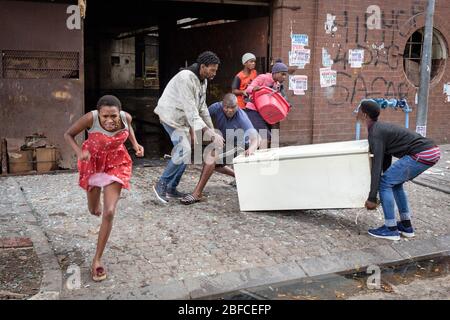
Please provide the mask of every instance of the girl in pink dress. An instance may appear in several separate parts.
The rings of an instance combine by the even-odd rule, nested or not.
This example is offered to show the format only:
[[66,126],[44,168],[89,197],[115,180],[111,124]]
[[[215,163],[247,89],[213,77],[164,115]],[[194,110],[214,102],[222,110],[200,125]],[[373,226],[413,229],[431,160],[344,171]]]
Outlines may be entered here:
[[[87,113],[73,124],[64,135],[66,141],[73,149],[78,157],[79,185],[87,191],[88,208],[91,214],[99,216],[103,213],[97,244],[96,254],[93,260],[91,272],[94,281],[100,281],[106,279],[106,271],[101,261],[104,250],[112,228],[113,220],[122,188],[129,189],[129,182],[132,170],[132,160],[124,145],[125,141],[129,138],[137,157],[141,157],[145,154],[143,147],[137,143],[131,124],[132,118],[129,114],[121,110],[121,102],[114,96],[107,95],[100,98],[97,104],[97,110]],[[75,140],[76,136],[84,131],[88,129],[88,138],[80,148]],[[100,200],[102,187],[103,189],[103,212]]]

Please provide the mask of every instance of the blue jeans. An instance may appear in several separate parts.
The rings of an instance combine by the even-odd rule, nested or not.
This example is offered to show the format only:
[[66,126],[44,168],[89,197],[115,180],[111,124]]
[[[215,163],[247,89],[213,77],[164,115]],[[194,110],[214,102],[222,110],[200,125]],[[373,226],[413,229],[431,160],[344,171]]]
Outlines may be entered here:
[[168,163],[160,179],[160,182],[165,184],[169,190],[175,190],[179,183],[189,161],[191,156],[190,136],[181,130],[177,130],[174,128],[166,124],[162,123],[163,127],[169,135],[174,146],[172,153],[172,158]]
[[380,181],[379,192],[385,220],[385,226],[392,227],[397,225],[395,210],[395,203],[397,205],[401,220],[411,220],[411,213],[408,204],[407,196],[403,187],[404,182],[408,181],[413,179],[431,167],[432,166],[424,164],[413,159],[407,155],[398,160],[390,166],[388,170],[383,174]]

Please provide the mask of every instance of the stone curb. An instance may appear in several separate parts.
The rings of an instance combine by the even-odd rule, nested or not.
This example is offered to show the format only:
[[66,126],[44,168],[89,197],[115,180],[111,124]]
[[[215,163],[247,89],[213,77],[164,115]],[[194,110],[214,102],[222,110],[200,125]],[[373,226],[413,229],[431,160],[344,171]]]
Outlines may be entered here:
[[113,298],[124,299],[154,299],[167,300],[212,299],[221,295],[235,291],[288,282],[310,277],[324,276],[336,273],[343,273],[352,270],[363,270],[371,265],[382,265],[397,264],[417,259],[450,253],[450,234],[431,239],[403,242],[397,242],[381,245],[377,247],[350,251],[345,251],[332,255],[298,260],[294,262],[280,264],[267,267],[252,268],[209,276],[191,278],[180,281],[171,281],[165,285],[152,284],[141,289],[134,291],[132,295],[128,294],[120,295]]

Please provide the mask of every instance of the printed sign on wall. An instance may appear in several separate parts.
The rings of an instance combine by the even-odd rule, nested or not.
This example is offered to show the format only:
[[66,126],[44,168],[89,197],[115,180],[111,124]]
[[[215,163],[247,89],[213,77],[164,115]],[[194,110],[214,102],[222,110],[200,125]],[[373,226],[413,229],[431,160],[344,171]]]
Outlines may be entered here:
[[310,63],[310,49],[305,49],[305,46],[308,46],[309,38],[308,40],[308,35],[304,34],[291,34],[291,50],[289,53],[289,66],[295,66],[302,69],[305,67],[305,64]]
[[336,70],[332,70],[331,68],[320,68],[320,86],[323,87],[330,87],[334,85],[336,85],[337,75],[337,74]]
[[326,48],[322,48],[322,63],[323,67],[331,67],[333,63],[333,61],[330,54],[328,52]]
[[305,75],[295,75],[289,77],[289,90],[293,90],[295,95],[304,95],[306,90],[307,90],[307,76]]
[[296,45],[303,46],[303,47],[308,46],[308,40],[309,42],[308,35],[304,34],[292,34],[291,37],[291,41],[292,45]]
[[364,61],[364,50],[362,49],[350,49],[349,52],[349,62],[352,68],[361,68]]
[[450,102],[450,83],[446,83],[445,85],[444,83],[444,94],[448,95],[447,96],[447,102]]
[[296,66],[300,68],[304,68],[305,64],[310,63],[310,49],[301,49],[289,52],[289,65],[292,66]]

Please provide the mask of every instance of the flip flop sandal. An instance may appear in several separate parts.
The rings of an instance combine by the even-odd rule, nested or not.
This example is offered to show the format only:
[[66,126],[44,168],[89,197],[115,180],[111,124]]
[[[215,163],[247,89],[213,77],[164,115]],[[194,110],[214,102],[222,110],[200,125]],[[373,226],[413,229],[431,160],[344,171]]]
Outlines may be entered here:
[[107,276],[106,273],[105,269],[102,267],[97,267],[92,273],[92,280],[96,282],[102,281],[106,279]]
[[198,199],[193,196],[192,194],[188,194],[188,195],[181,199],[180,200],[181,203],[185,205],[189,205],[197,203],[202,201],[202,199]]

